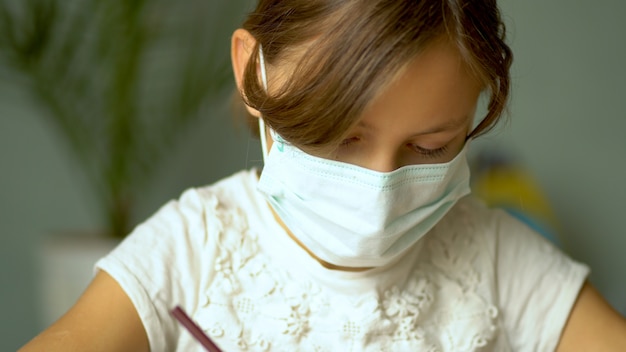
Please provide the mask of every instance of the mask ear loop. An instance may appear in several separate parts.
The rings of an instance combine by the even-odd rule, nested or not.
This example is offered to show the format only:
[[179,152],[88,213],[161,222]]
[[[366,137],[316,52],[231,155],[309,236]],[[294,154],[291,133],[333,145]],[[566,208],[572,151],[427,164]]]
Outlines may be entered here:
[[[259,126],[259,132],[262,149],[262,153],[264,164],[267,158],[268,152],[267,148],[266,127],[264,121],[263,116],[259,116],[258,120]],[[262,82],[265,90],[267,93],[268,88],[266,71],[265,66],[265,62],[261,43],[259,45],[259,60],[261,75]]]

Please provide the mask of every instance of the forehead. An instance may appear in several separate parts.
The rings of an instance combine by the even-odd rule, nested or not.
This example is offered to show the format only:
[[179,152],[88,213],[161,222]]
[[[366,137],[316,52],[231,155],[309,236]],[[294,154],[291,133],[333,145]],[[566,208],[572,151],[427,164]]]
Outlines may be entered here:
[[457,48],[447,40],[439,40],[429,45],[413,59],[408,62],[379,92],[364,111],[363,117],[358,123],[365,124],[375,124],[379,119],[375,116],[404,117],[413,120],[420,130],[426,131],[442,127],[457,126],[464,123],[469,115],[472,115],[483,86],[479,79],[472,72]]

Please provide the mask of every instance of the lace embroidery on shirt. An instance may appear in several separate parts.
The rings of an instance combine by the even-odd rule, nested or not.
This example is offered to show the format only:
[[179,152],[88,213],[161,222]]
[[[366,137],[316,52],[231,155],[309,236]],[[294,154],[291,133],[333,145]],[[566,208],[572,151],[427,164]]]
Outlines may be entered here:
[[214,279],[207,289],[205,302],[194,317],[200,324],[224,349],[228,347],[251,351],[286,350],[313,351],[378,351],[401,350],[440,351],[479,351],[495,337],[498,309],[478,294],[480,285],[485,285],[474,266],[480,248],[471,234],[478,230],[460,206],[452,210],[462,223],[447,222],[435,228],[435,232],[423,239],[426,243],[408,280],[390,287],[374,287],[358,297],[348,296],[319,285],[307,277],[294,277],[288,269],[274,266],[270,258],[259,249],[257,234],[249,229],[245,215],[239,209],[227,209],[215,201],[206,225],[211,227],[209,234],[217,237],[218,249]]

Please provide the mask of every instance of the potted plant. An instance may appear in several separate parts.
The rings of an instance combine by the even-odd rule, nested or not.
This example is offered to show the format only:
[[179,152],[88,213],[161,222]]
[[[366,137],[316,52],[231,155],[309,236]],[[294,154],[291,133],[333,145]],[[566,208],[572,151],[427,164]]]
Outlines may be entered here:
[[[94,194],[105,228],[100,230],[108,238],[120,239],[127,235],[133,224],[133,212],[136,198],[148,187],[165,155],[182,137],[184,132],[202,117],[206,107],[217,103],[215,99],[232,87],[228,56],[228,38],[237,17],[243,13],[245,1],[213,1],[191,0],[181,2],[162,0],[0,0],[0,65],[19,74],[21,86],[31,94],[41,111],[41,115],[59,134],[83,172]],[[63,286],[63,279],[46,277],[52,285]],[[49,304],[64,310],[67,304]],[[47,270],[55,266],[45,263]],[[55,295],[48,290],[48,298]],[[76,297],[65,297],[71,302]],[[62,292],[57,296],[69,296]]]

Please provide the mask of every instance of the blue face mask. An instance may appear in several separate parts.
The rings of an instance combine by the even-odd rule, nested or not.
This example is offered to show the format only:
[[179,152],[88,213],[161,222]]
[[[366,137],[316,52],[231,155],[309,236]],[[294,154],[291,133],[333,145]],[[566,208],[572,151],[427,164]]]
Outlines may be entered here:
[[[265,125],[259,118],[265,164],[259,181],[258,188],[291,232],[309,251],[322,260],[335,265],[349,267],[376,267],[385,265],[397,259],[422,238],[450,209],[460,198],[470,193],[469,182],[470,175],[466,155],[467,145],[452,161],[441,164],[409,165],[390,172],[378,172],[354,165],[313,156],[284,141],[281,137],[273,133],[274,144],[268,154],[264,137]],[[262,50],[260,54],[263,83],[267,87]]]

